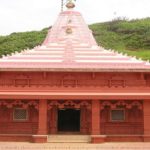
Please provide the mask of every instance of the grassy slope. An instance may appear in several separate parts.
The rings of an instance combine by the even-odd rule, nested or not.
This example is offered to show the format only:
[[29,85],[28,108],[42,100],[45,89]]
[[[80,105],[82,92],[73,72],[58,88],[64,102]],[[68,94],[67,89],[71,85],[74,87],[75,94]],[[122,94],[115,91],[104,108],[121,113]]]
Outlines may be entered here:
[[47,33],[48,28],[46,28],[40,31],[23,32],[17,33],[12,33],[11,35],[5,36],[0,36],[0,56],[10,54],[16,52],[14,51],[19,51],[19,52],[24,49],[36,47],[34,46],[41,44],[45,38]]
[[110,49],[114,49],[120,52],[126,53],[130,55],[140,57],[145,60],[148,59],[150,60],[150,18],[145,18],[147,19],[135,20],[130,21],[122,20],[116,20],[109,22],[102,23],[96,24],[91,25],[90,27],[93,31],[93,33],[98,43],[104,47]]
[[[93,33],[96,39],[98,44],[108,49],[112,49],[135,56],[140,57],[144,59],[149,59],[150,61],[150,17],[145,19],[128,21],[124,20],[115,20],[110,22],[100,23],[90,25],[90,27],[93,31]],[[48,28],[46,28],[41,31],[36,31],[20,33],[14,33],[8,36],[0,36],[0,56],[5,55],[12,53],[16,51],[20,51],[26,48],[32,48],[39,44],[41,44],[44,39],[46,36]]]

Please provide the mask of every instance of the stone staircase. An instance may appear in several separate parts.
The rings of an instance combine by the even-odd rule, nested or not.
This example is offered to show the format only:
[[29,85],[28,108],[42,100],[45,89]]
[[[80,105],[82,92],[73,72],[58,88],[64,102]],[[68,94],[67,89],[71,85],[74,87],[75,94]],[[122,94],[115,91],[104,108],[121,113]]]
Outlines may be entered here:
[[91,141],[91,136],[89,135],[49,135],[48,137],[48,141],[46,142],[51,143],[90,143]]

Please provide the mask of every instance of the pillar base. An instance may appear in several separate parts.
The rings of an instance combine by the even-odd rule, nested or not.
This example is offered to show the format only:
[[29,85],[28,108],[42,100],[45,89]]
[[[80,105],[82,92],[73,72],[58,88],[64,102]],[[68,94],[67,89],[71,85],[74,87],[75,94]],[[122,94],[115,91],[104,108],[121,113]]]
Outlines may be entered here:
[[47,143],[47,135],[33,135],[32,138],[33,143]]
[[150,135],[144,135],[143,140],[145,142],[150,142]]
[[106,140],[106,136],[104,135],[92,135],[91,138],[91,143],[94,143],[92,144],[97,143],[104,143]]

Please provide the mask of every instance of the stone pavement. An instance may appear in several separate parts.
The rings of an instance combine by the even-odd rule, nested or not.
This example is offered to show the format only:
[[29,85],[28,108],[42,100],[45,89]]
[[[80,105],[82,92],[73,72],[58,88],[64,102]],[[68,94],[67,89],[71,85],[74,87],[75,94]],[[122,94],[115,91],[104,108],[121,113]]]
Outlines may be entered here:
[[42,144],[24,143],[6,142],[0,142],[0,150],[150,150],[150,143],[112,143],[94,144],[87,144],[79,143],[75,144],[67,143],[62,143],[54,144],[50,143]]

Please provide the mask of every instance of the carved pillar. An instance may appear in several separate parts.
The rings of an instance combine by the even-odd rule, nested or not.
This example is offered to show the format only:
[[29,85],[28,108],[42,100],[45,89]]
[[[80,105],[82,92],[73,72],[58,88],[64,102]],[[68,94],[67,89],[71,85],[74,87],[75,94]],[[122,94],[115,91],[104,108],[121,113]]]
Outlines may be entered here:
[[47,100],[39,100],[39,119],[38,130],[38,134],[41,135],[47,135]]
[[99,135],[100,133],[100,101],[98,100],[92,100],[92,111],[91,109],[92,113],[92,121],[91,119],[92,123],[91,121],[92,126],[91,133],[93,135]]
[[51,110],[51,114],[50,123],[50,133],[52,134],[56,134],[57,132],[57,107],[55,106],[53,106]]
[[92,127],[91,120],[92,122],[91,117],[91,109],[87,109],[87,115],[86,113],[87,117],[87,134],[90,134],[91,132],[91,125]]
[[81,124],[80,131],[82,134],[86,134],[87,132],[87,116],[88,118],[86,111],[87,113],[87,108],[85,107],[81,107],[81,117],[80,122],[81,122],[80,126]]
[[144,122],[144,134],[146,139],[144,140],[149,141],[150,141],[150,101],[144,101],[143,104],[143,108]]

